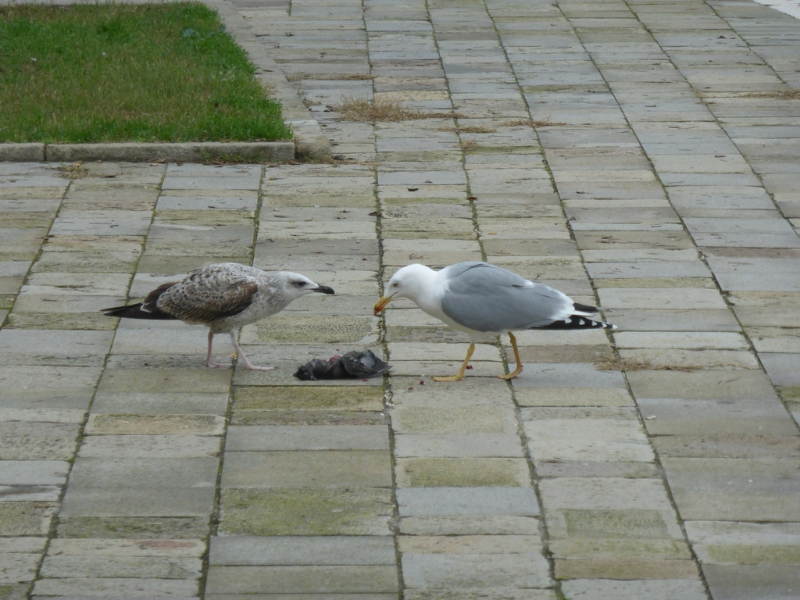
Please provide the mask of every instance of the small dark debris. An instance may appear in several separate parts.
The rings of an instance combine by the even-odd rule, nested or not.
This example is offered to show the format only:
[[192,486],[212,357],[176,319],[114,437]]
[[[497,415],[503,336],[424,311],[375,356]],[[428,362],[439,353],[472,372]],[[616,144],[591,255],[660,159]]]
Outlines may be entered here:
[[354,351],[347,352],[343,355],[335,355],[328,360],[314,359],[302,366],[294,373],[294,377],[304,381],[327,379],[355,379],[376,376],[390,369],[390,365],[376,357],[372,351],[366,350],[362,352]]

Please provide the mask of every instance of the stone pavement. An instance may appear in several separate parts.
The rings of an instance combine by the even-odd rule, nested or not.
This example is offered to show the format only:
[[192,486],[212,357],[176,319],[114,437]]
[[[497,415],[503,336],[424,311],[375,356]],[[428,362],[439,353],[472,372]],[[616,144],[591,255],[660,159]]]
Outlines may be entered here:
[[[800,21],[749,1],[364,0],[240,0],[233,4],[309,104],[340,158],[337,164],[226,166],[91,163],[83,166],[0,163],[0,291],[7,314],[0,335],[0,599],[45,599],[406,600],[787,600],[800,597],[800,335],[800,160]],[[553,285],[582,302],[601,302],[617,332],[528,332],[518,335],[526,371],[509,384],[493,377],[508,367],[507,344],[478,346],[466,381],[434,384],[430,376],[455,372],[467,342],[407,303],[394,303],[382,321],[370,315],[384,280],[410,261],[436,266],[479,257]],[[271,373],[204,369],[205,330],[176,323],[116,322],[97,313],[200,265],[225,260],[296,270],[336,289],[336,297],[303,297],[284,313],[242,330],[241,341],[252,360],[280,367]],[[290,374],[309,358],[363,347],[386,352],[394,367],[386,381],[299,383]],[[431,117],[371,125],[340,120],[335,108],[346,97],[399,101]],[[230,352],[220,338],[216,356]]]

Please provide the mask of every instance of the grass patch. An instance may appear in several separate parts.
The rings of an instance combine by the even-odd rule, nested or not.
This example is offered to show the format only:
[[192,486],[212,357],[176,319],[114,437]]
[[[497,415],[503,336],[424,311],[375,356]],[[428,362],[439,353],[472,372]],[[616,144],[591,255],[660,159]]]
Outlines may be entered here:
[[88,169],[82,165],[82,161],[77,163],[60,166],[58,169],[62,175],[62,176],[73,180],[77,179],[81,179],[89,176]]
[[0,7],[0,142],[116,142],[259,141],[291,138],[291,132],[281,119],[281,105],[267,98],[244,51],[225,33],[217,14],[199,3],[155,5],[73,5],[69,6],[19,5]]

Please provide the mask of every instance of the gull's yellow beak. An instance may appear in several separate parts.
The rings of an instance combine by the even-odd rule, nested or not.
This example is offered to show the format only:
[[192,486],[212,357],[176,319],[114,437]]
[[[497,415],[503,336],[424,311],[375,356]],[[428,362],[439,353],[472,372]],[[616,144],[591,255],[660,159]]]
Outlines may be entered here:
[[375,316],[379,315],[392,300],[392,296],[382,296],[378,302],[374,306],[374,314]]

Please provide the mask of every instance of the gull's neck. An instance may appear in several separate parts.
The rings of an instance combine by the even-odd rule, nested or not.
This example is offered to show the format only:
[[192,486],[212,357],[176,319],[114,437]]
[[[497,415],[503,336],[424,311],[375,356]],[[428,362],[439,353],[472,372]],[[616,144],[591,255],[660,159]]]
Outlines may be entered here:
[[409,294],[410,299],[414,301],[422,310],[434,316],[438,316],[441,312],[441,299],[444,293],[443,279],[439,276],[441,272],[434,271],[426,266],[415,273],[415,284],[413,290],[413,296]]

